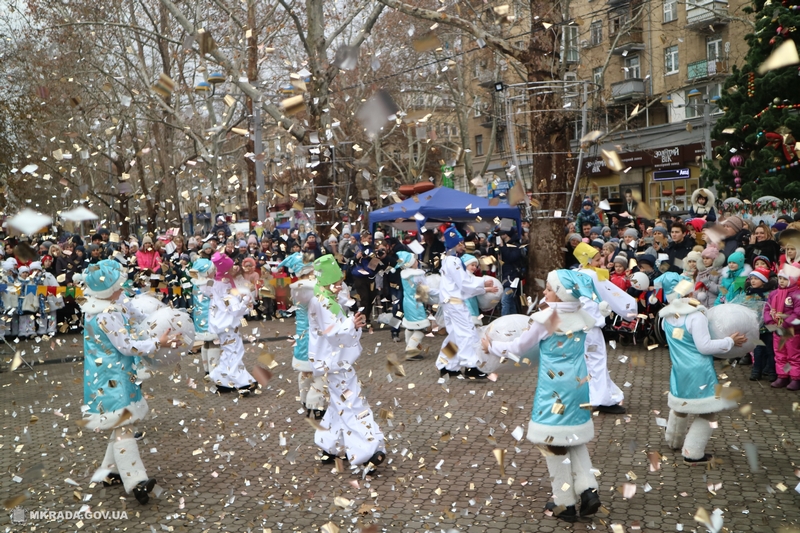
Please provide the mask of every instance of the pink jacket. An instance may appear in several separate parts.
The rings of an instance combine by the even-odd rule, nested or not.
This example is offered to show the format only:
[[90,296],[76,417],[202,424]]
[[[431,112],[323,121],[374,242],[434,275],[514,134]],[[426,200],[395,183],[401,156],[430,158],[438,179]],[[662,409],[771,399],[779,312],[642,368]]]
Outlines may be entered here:
[[161,259],[159,253],[154,250],[146,251],[141,249],[136,252],[136,257],[137,267],[141,270],[149,270],[154,272],[160,269]]
[[778,324],[778,321],[773,317],[773,313],[786,315],[780,325],[782,327],[790,327],[800,324],[800,291],[796,286],[792,286],[785,288],[777,288],[770,293],[764,307],[763,315],[764,317],[764,324]]

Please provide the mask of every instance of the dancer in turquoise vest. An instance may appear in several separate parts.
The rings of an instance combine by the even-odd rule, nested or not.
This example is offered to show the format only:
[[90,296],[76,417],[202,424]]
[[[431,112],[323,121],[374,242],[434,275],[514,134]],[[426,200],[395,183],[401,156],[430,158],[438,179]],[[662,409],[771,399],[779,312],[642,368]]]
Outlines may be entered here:
[[326,384],[323,376],[314,376],[312,367],[308,358],[309,328],[308,309],[308,304],[314,297],[313,256],[309,257],[305,261],[302,253],[298,252],[289,256],[280,263],[278,267],[285,267],[291,276],[299,278],[290,284],[291,298],[294,305],[295,317],[295,344],[292,363],[293,369],[298,372],[299,397],[308,418],[313,415],[316,420],[321,420],[324,416],[327,405],[326,392]]
[[417,288],[425,285],[425,273],[417,267],[418,263],[417,256],[409,252],[399,251],[397,255],[399,261],[398,266],[402,269],[401,278],[403,289],[403,298],[402,302],[403,314],[402,324],[405,329],[405,339],[406,343],[405,354],[407,360],[416,360],[423,359],[420,346],[426,331],[431,325],[425,307],[422,302],[417,299]]
[[[675,300],[658,313],[664,320],[664,327],[672,365],[668,401],[670,412],[666,432],[666,440],[673,449],[681,449],[686,464],[706,464],[713,456],[704,452],[717,418],[716,412],[734,408],[737,404],[735,400],[719,396],[717,375],[714,366],[714,355],[728,352],[735,346],[741,346],[747,339],[738,333],[722,339],[712,340],[704,308],[697,300],[683,298]],[[698,415],[687,432],[689,414]]]
[[193,285],[192,296],[193,305],[192,314],[195,331],[195,339],[203,342],[201,349],[201,357],[206,376],[218,365],[221,349],[212,343],[217,339],[217,335],[209,331],[211,296],[213,280],[208,276],[213,273],[214,265],[209,259],[200,258],[194,262],[190,271],[191,281]]
[[545,456],[551,480],[554,502],[549,502],[546,508],[562,519],[573,522],[580,516],[594,515],[600,507],[597,481],[592,471],[592,465],[586,445],[594,437],[587,369],[584,354],[586,332],[594,327],[595,319],[583,310],[579,301],[581,285],[591,287],[593,280],[575,271],[557,270],[548,275],[544,294],[548,309],[533,314],[530,327],[512,342],[493,342],[484,337],[481,342],[484,350],[499,357],[514,356],[527,353],[538,344],[540,355],[540,363],[532,411],[527,433],[528,440],[547,449]]
[[157,342],[150,338],[142,339],[132,337],[129,331],[128,320],[123,306],[116,303],[122,294],[122,286],[126,278],[119,263],[113,260],[102,260],[96,264],[90,265],[82,275],[75,274],[75,282],[84,284],[85,301],[81,306],[84,316],[84,400],[82,425],[89,430],[112,430],[103,461],[92,477],[92,483],[104,482],[107,486],[123,484],[127,493],[132,493],[141,504],[147,503],[156,481],[148,476],[141,458],[131,425],[145,418],[149,408],[136,381],[137,359],[154,353],[160,344],[165,344],[173,340],[168,329]]
[[[474,296],[467,299],[465,302],[473,322],[478,327],[482,327],[482,322],[481,313],[477,296]],[[478,258],[470,254],[463,254],[461,259],[468,273],[474,276],[479,266],[479,262]]]

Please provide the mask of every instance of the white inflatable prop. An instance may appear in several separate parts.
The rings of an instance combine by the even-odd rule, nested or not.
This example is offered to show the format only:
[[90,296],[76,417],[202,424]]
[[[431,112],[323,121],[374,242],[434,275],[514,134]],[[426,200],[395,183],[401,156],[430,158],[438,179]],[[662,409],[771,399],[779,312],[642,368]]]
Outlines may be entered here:
[[747,341],[740,347],[734,347],[727,353],[716,355],[717,358],[732,359],[743,357],[754,349],[756,345],[761,344],[759,336],[759,320],[755,311],[742,305],[736,304],[721,304],[707,310],[706,314],[712,339],[721,339],[729,336],[734,333],[741,333],[747,337]]
[[[484,373],[516,373],[539,365],[539,350],[537,345],[528,352],[520,354],[510,354],[505,358],[500,358],[484,352],[482,348],[478,348],[479,362],[478,368]],[[527,315],[515,314],[500,317],[487,326],[482,327],[482,336],[494,342],[510,342],[518,338],[529,326],[530,319]]]
[[499,290],[493,294],[488,292],[477,297],[479,307],[482,312],[490,312],[500,303],[503,293],[503,287],[501,282],[496,278],[489,276],[485,276],[480,279],[484,280],[488,279],[492,281],[494,287],[495,287]]
[[156,366],[176,364],[180,359],[193,345],[195,337],[194,325],[189,315],[184,311],[164,306],[149,315],[146,320],[135,324],[135,329],[138,335],[143,335],[155,339],[160,338],[163,333],[169,329],[171,330],[170,335],[178,337],[173,345],[161,347],[151,358],[147,358],[147,363]]
[[134,308],[135,312],[146,317],[150,316],[158,310],[167,306],[166,304],[154,297],[148,294],[139,294],[130,299],[128,306]]
[[431,305],[439,304],[439,289],[441,282],[441,276],[438,274],[428,274],[425,278],[425,284],[428,289],[428,295],[429,297],[427,302],[422,302]]

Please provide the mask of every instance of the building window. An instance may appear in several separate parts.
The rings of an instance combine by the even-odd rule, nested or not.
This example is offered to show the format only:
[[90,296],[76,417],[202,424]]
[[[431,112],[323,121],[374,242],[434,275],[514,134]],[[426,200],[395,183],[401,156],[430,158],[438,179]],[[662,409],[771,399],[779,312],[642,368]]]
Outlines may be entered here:
[[609,19],[609,36],[612,40],[618,32],[625,30],[625,26],[627,25],[628,18],[627,14],[621,14],[619,15],[612,15]]
[[502,134],[498,134],[496,137],[496,152],[499,153],[504,153],[506,150],[505,136]]
[[483,146],[483,136],[481,135],[476,135],[475,138],[475,148],[476,156],[480,156],[484,155]]
[[575,26],[567,26],[563,28],[562,39],[562,56],[565,61],[569,63],[576,63],[579,59],[578,41],[579,35],[579,28]]
[[663,9],[664,17],[663,22],[666,23],[671,22],[677,20],[678,9],[677,4],[677,0],[664,0]]
[[603,69],[603,67],[597,67],[593,69],[592,74],[593,83],[601,87],[602,87]]
[[477,117],[476,118],[481,116],[481,111],[482,103],[480,97],[476,97],[474,100],[474,106],[473,104],[474,112],[474,117]]
[[590,26],[590,41],[592,46],[595,46],[601,44],[603,36],[602,26],[602,22],[598,20],[599,21],[593,21]]
[[638,55],[633,55],[625,58],[624,65],[625,75],[625,79],[640,79],[640,59]]
[[707,37],[707,61],[720,61],[722,58],[722,41],[721,37],[717,35]]
[[666,75],[678,73],[679,71],[679,63],[678,46],[676,45],[665,49],[665,73]]

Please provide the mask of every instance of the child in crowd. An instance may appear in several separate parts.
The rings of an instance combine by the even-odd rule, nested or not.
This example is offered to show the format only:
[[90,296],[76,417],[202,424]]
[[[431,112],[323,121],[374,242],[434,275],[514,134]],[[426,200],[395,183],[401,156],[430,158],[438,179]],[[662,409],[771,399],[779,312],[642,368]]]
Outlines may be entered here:
[[698,266],[698,271],[696,276],[695,291],[695,296],[705,308],[709,308],[714,304],[719,294],[719,285],[721,277],[716,264],[717,259],[720,255],[719,251],[716,247],[709,244],[701,254],[702,263],[702,267]]
[[793,265],[784,265],[778,273],[778,288],[771,292],[764,307],[763,317],[765,326],[774,331],[773,338],[774,357],[777,379],[770,384],[772,388],[785,388],[792,391],[800,390],[800,335],[795,334],[794,328],[800,325],[800,290],[797,286],[799,269]]
[[745,260],[744,253],[740,250],[729,255],[727,267],[722,270],[719,291],[715,304],[716,305],[724,303],[741,303],[744,296],[745,283],[749,274],[753,270],[750,266],[745,264]]
[[629,272],[627,271],[628,259],[624,253],[619,253],[613,260],[613,270],[610,275],[610,281],[615,285],[624,291],[628,291],[630,289],[631,285]]
[[421,343],[430,324],[424,304],[417,299],[417,288],[425,284],[425,272],[418,268],[418,260],[414,254],[400,250],[397,254],[401,271],[402,290],[403,298],[402,302],[403,314],[402,324],[405,330],[405,339],[406,343],[405,354],[407,360],[417,360],[422,359]]
[[748,284],[745,290],[746,295],[743,304],[748,307],[755,310],[758,314],[761,324],[759,337],[763,344],[755,347],[753,354],[753,363],[750,377],[750,381],[758,381],[763,377],[771,382],[776,380],[773,338],[773,333],[765,326],[763,318],[763,311],[771,290],[768,288],[770,277],[770,270],[758,266],[748,277]]

